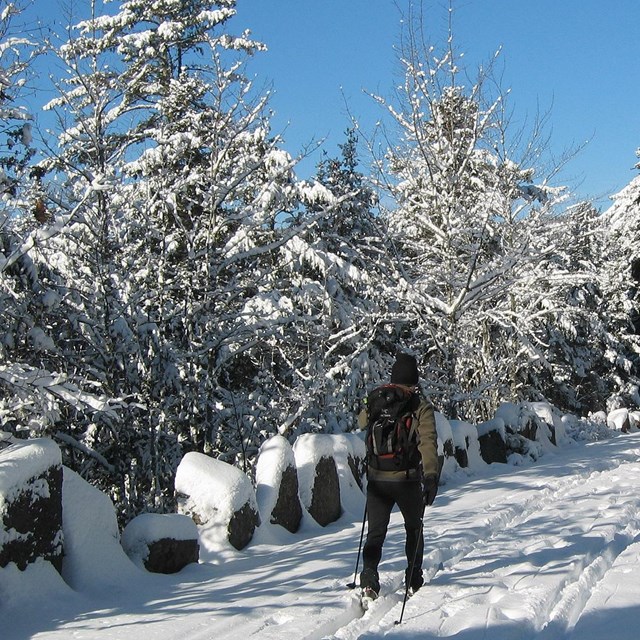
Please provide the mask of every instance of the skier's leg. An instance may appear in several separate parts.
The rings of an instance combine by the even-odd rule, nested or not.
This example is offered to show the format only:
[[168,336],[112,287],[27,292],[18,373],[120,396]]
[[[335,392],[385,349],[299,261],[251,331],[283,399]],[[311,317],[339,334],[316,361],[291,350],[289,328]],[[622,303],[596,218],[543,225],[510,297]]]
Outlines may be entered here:
[[409,481],[403,484],[402,490],[396,497],[396,501],[403,516],[406,535],[405,552],[407,559],[407,569],[406,576],[407,584],[415,590],[419,589],[423,584],[422,563],[423,565],[424,542],[422,524],[424,510],[421,483]]
[[380,483],[371,480],[367,487],[367,506],[368,528],[367,536],[363,549],[363,570],[360,576],[360,583],[362,587],[371,587],[377,594],[379,591],[378,566],[382,556],[382,550],[394,502],[386,493]]

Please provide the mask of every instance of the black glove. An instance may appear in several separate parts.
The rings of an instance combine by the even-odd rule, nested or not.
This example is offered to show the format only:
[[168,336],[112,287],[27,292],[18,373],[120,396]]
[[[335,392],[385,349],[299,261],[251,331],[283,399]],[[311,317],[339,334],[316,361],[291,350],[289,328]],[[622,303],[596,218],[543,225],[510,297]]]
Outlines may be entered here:
[[438,489],[438,480],[436,475],[429,475],[424,478],[422,487],[423,491],[423,498],[424,506],[431,506],[433,503],[436,497]]

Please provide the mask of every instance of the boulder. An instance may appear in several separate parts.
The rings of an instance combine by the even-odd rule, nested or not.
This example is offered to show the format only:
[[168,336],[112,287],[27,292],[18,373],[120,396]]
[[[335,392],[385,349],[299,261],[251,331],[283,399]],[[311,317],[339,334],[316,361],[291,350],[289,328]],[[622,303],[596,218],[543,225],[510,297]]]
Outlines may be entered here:
[[339,480],[340,504],[343,512],[349,512],[361,517],[365,500],[363,492],[366,469],[366,447],[363,434],[344,433],[346,434],[334,434],[326,436],[327,447],[331,448],[323,453],[332,457],[335,463]]
[[474,471],[479,470],[486,466],[486,461],[482,458],[478,435],[478,431],[476,426],[468,422],[459,420],[451,420],[450,422],[455,448],[455,457],[461,468],[468,468]]
[[39,557],[49,561],[60,573],[62,569],[63,547],[62,507],[62,492],[63,476],[60,450],[52,440],[45,438],[17,441],[0,451],[0,568],[13,561],[22,571]]
[[272,524],[281,526],[292,533],[297,532],[300,526],[303,512],[299,496],[299,484],[293,451],[287,439],[280,435],[275,435],[264,442],[260,449],[256,466],[256,494],[261,517]]
[[477,425],[478,437],[481,455],[484,461],[489,464],[496,463],[507,463],[507,450],[505,428],[504,422],[499,419],[494,419]]
[[129,522],[123,531],[122,535],[121,544],[127,555],[134,563],[150,572],[166,574],[177,573],[189,564],[198,562],[199,558],[198,529],[192,519],[187,516],[179,514],[156,514],[146,513],[138,516]]
[[241,470],[227,463],[197,452],[189,452],[183,457],[176,472],[175,487],[179,513],[190,516],[199,527],[200,543],[205,551],[216,553],[226,541],[239,550],[244,548],[251,540],[260,520],[255,492],[251,481]]
[[340,482],[336,465],[333,455],[334,444],[330,435],[320,434],[302,434],[296,441],[293,447],[300,484],[300,495],[302,503],[314,520],[321,526],[325,526],[337,520],[342,513],[340,494]]

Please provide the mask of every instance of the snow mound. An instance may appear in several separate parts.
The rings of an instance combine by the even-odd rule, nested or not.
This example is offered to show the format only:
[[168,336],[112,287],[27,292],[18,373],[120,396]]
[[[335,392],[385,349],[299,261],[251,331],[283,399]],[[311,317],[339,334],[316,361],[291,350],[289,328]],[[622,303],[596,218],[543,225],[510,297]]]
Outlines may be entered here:
[[108,496],[81,478],[78,474],[67,468],[63,468],[63,523],[64,543],[63,576],[65,580],[73,589],[91,592],[99,592],[105,589],[122,589],[142,579],[140,570],[130,561],[120,544],[120,537],[115,510],[112,502]]

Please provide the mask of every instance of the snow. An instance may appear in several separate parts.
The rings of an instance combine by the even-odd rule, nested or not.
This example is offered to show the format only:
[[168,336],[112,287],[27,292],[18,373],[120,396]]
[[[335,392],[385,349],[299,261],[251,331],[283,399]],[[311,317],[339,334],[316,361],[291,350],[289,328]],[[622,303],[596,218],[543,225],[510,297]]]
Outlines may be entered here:
[[233,514],[247,504],[258,511],[255,493],[247,476],[234,466],[197,452],[189,452],[182,459],[176,472],[175,488],[179,496],[178,504],[181,512],[196,517],[200,527],[201,558],[215,559],[231,548],[227,540],[227,526]]
[[64,546],[63,578],[72,588],[79,592],[99,595],[104,592],[115,592],[128,589],[128,583],[135,584],[142,589],[149,578],[137,570],[126,555],[120,543],[120,536],[114,508],[110,499],[103,493],[85,481],[76,473],[65,467],[63,478],[63,524]]
[[[12,496],[18,489],[29,481],[45,473],[50,467],[61,465],[61,455],[60,450],[52,440],[45,438],[31,439],[28,446],[24,441],[17,441],[3,450],[0,459],[0,515],[3,510],[6,498]],[[6,438],[7,434],[0,432],[1,437]]]
[[[382,595],[363,616],[346,585],[353,577],[363,516],[346,508],[340,519],[324,528],[304,526],[296,535],[263,521],[253,542],[242,551],[227,550],[224,563],[199,562],[173,575],[149,574],[128,559],[119,543],[113,505],[105,496],[66,468],[64,478],[64,525],[66,552],[63,580],[48,563],[37,561],[21,573],[12,563],[0,571],[0,625],[3,640],[68,638],[114,640],[133,634],[141,640],[220,639],[228,638],[293,639],[459,638],[463,640],[533,638],[544,640],[636,640],[640,599],[640,432],[607,431],[602,422],[563,420],[566,436],[562,447],[546,449],[537,461],[528,460],[519,466],[508,464],[477,465],[470,474],[451,471],[425,518],[425,586],[407,602],[401,626],[394,624],[401,612],[404,532],[400,514],[393,512],[381,566]],[[342,460],[351,447],[358,447],[358,437],[348,436],[337,445],[326,438],[305,438],[294,455],[313,460],[330,451]],[[273,482],[293,453],[278,436],[269,442],[259,475],[261,484]],[[207,466],[200,456],[189,454],[180,474],[180,486],[204,491]],[[221,487],[236,486],[233,472],[217,464],[216,471],[224,476]],[[41,463],[36,455],[23,463],[27,477]],[[258,535],[269,526],[270,536]],[[448,427],[440,416],[439,428]],[[499,419],[508,421],[506,409]]]

